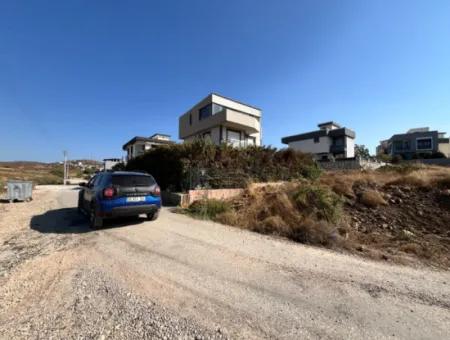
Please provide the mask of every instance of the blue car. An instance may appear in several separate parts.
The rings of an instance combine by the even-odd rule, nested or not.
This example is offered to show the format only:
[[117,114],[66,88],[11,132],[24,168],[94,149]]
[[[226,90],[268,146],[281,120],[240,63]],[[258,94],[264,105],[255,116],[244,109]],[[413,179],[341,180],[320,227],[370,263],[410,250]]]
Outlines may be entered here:
[[100,172],[90,179],[88,183],[79,183],[82,188],[79,192],[78,205],[79,211],[88,215],[91,228],[98,228],[103,226],[104,219],[126,216],[137,216],[142,214],[146,214],[149,220],[155,220],[158,216],[161,206],[161,200],[160,189],[154,178],[148,174],[136,172],[118,171],[113,172]]

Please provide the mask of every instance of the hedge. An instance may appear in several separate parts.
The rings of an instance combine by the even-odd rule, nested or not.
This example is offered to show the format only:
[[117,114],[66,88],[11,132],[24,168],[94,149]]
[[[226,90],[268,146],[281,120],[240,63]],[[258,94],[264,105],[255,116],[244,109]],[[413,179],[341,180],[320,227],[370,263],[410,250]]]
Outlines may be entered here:
[[153,175],[163,190],[181,191],[194,188],[199,186],[204,187],[217,188],[244,187],[250,182],[262,182],[297,179],[302,178],[317,178],[320,174],[320,170],[310,155],[301,153],[290,149],[278,149],[268,146],[251,146],[244,148],[236,148],[226,144],[218,146],[208,141],[202,140],[196,140],[192,142],[163,146],[151,149],[144,154],[129,161],[126,167],[127,170],[144,171]]

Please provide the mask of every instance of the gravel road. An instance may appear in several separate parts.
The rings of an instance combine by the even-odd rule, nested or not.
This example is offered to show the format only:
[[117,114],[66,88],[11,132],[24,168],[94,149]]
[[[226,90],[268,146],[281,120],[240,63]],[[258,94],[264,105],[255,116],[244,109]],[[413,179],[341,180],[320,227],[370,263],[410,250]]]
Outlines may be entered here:
[[450,339],[450,272],[393,265],[372,261],[293,243],[206,221],[197,221],[164,208],[157,222],[129,219],[107,224],[103,230],[90,231],[84,218],[76,213],[76,187],[42,187],[36,190],[32,203],[0,204],[0,339],[56,338],[81,339],[125,339],[148,338],[164,339],[257,338],[331,338],[336,339],[361,338]]

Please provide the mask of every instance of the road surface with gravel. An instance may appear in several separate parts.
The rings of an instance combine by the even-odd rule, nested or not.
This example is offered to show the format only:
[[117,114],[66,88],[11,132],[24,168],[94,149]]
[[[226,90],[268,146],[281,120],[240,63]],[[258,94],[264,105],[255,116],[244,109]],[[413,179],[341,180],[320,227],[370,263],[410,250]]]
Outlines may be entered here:
[[401,266],[372,261],[293,243],[206,221],[198,221],[164,208],[157,221],[149,222],[142,219],[127,219],[107,224],[102,230],[90,231],[84,217],[76,213],[77,188],[43,186],[36,189],[33,202],[12,204],[0,203],[0,339],[54,338],[117,339],[155,338],[165,339],[256,338],[281,338],[292,339],[315,338],[368,338],[439,339],[450,338],[450,272]]

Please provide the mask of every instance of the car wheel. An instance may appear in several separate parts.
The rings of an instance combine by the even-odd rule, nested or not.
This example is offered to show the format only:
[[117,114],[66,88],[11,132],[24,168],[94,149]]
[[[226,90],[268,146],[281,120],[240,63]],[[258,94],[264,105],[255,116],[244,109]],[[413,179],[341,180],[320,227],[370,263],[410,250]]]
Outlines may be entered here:
[[151,221],[153,221],[157,219],[159,215],[159,211],[154,211],[156,212],[148,213],[147,215],[147,219]]
[[103,218],[99,217],[97,214],[97,209],[94,207],[96,206],[92,206],[90,210],[89,219],[89,224],[92,229],[101,228],[103,225]]

